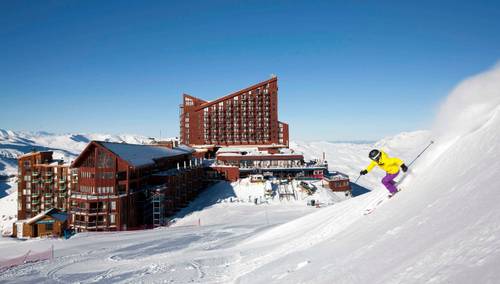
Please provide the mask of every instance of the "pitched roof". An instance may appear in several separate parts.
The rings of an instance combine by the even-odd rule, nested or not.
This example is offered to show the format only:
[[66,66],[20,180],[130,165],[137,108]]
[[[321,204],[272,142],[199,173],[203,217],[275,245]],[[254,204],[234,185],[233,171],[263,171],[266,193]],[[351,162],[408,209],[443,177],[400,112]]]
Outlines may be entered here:
[[55,219],[59,221],[66,221],[68,216],[67,213],[62,212],[59,210],[55,208],[51,208],[40,213],[30,219],[29,219],[25,222],[28,224],[32,224],[38,221],[44,217],[46,216],[50,216]]
[[171,149],[161,146],[148,145],[136,144],[116,143],[112,142],[105,142],[95,141],[112,152],[127,162],[134,167],[138,167],[147,165],[154,164],[156,160],[164,158],[173,157],[183,155],[191,153],[190,149],[184,148],[179,148],[179,147]]

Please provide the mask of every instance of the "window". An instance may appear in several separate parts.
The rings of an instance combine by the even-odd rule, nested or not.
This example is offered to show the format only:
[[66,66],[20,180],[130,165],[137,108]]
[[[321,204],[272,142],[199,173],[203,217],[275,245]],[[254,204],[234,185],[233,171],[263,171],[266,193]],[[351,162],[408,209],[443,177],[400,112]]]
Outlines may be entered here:
[[98,152],[97,163],[97,167],[100,168],[112,168],[113,166],[113,158],[105,152],[100,151]]
[[115,223],[115,214],[111,214],[110,217],[110,223],[113,224]]
[[45,224],[45,230],[48,231],[52,231],[53,229],[53,224],[52,223],[49,223]]
[[111,210],[116,210],[116,201],[112,201],[111,204]]

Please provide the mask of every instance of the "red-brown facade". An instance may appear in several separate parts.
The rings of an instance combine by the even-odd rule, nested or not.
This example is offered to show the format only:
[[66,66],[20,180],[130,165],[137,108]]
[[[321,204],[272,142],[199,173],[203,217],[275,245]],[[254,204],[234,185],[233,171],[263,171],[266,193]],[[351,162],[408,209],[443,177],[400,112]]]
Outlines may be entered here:
[[288,124],[278,121],[278,94],[277,77],[268,80],[210,102],[185,94],[183,96],[183,102],[180,108],[180,141],[184,144],[194,146],[213,145],[220,146],[243,145],[274,145],[288,148],[289,141]]
[[234,181],[241,177],[245,177],[254,174],[264,174],[268,176],[285,177],[298,177],[318,179],[322,179],[328,171],[328,165],[319,161],[306,163],[302,154],[296,153],[289,149],[267,148],[255,147],[257,148],[244,148],[228,147],[219,149],[216,156],[215,163],[212,167],[215,170],[229,181]]
[[[168,214],[185,205],[194,197],[196,192],[202,188],[203,173],[194,164],[192,158],[192,152],[188,151],[159,146],[126,144],[92,141],[71,166],[78,169],[79,181],[71,196],[71,222],[74,228],[79,231],[96,231],[125,230],[148,227],[153,225],[153,206],[152,197],[153,193],[160,189],[166,192],[175,202],[166,206],[171,209]],[[172,173],[170,179],[162,180],[155,175],[167,170]],[[186,182],[187,177],[192,178],[191,172],[197,172],[196,182]]]
[[349,177],[346,175],[338,172],[334,172],[323,178],[323,183],[327,185],[329,189],[335,192],[349,192],[352,190],[350,184]]
[[66,199],[70,193],[73,182],[69,165],[62,164],[62,161],[53,159],[51,151],[41,151],[26,154],[18,158],[18,219],[21,220],[31,218],[44,211],[52,208],[56,208],[65,212],[69,210],[69,204]]

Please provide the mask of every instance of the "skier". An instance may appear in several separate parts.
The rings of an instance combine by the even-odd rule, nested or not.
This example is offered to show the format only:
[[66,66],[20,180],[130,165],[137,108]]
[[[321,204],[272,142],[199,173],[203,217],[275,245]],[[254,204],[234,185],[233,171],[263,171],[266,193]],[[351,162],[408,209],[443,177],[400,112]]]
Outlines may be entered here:
[[377,165],[381,168],[386,172],[386,176],[382,180],[382,184],[386,187],[389,192],[389,197],[391,197],[399,191],[394,184],[394,179],[398,176],[399,172],[399,167],[401,167],[402,171],[406,172],[408,168],[401,159],[397,158],[390,158],[385,152],[375,149],[369,152],[369,157],[372,161],[368,166],[368,167],[360,172],[360,175],[365,175],[373,169]]

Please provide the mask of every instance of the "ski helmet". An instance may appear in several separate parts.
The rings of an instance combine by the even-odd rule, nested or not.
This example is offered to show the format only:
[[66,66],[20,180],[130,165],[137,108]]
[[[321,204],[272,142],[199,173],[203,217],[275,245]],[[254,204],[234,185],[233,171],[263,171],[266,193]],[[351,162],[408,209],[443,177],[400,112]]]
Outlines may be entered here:
[[374,149],[372,150],[371,150],[369,154],[369,158],[374,161],[377,161],[378,162],[381,156],[381,152],[379,150],[375,149]]

